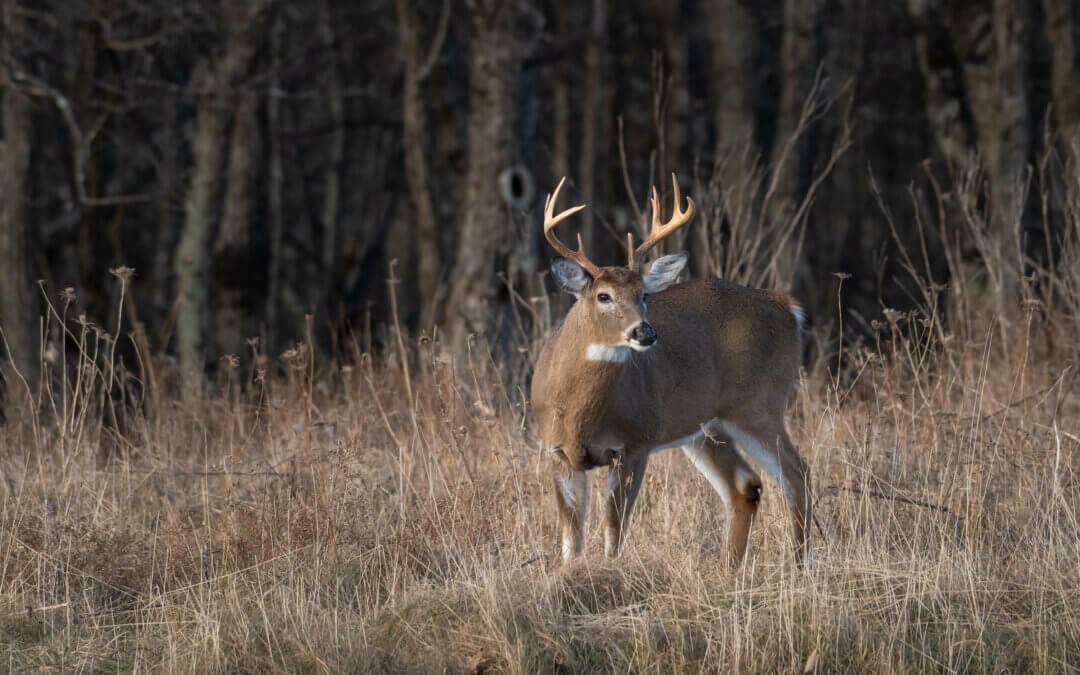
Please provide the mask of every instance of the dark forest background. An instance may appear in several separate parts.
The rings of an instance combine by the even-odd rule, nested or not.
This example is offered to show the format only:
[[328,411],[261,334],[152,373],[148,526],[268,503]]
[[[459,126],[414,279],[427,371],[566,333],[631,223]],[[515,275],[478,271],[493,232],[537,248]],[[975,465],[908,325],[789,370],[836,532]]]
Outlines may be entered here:
[[1079,186],[1066,180],[1077,158],[1080,99],[1080,4],[1072,0],[906,0],[701,0],[556,3],[544,0],[313,0],[309,3],[266,0],[0,0],[0,323],[13,364],[30,376],[53,344],[40,319],[52,306],[72,324],[84,319],[131,336],[119,349],[175,359],[185,373],[217,368],[227,354],[246,358],[253,335],[267,354],[279,354],[310,330],[323,349],[334,350],[345,335],[378,344],[381,326],[392,319],[390,273],[400,325],[459,345],[484,330],[499,344],[542,290],[550,252],[540,230],[543,196],[566,174],[561,205],[590,204],[568,229],[581,228],[591,257],[608,265],[624,259],[625,231],[641,229],[649,186],[659,185],[669,210],[671,171],[700,210],[676,247],[690,250],[693,275],[721,274],[749,283],[787,288],[803,300],[819,330],[843,329],[860,332],[885,311],[924,301],[911,281],[916,273],[933,288],[948,288],[964,264],[979,267],[976,290],[990,290],[1005,320],[1053,270]]

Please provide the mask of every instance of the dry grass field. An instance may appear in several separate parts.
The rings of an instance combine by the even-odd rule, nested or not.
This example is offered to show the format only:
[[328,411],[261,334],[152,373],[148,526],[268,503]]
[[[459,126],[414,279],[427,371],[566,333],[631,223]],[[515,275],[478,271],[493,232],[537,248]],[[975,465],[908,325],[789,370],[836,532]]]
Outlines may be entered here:
[[596,508],[586,558],[564,567],[559,563],[552,489],[529,424],[525,382],[537,335],[522,336],[514,366],[498,366],[480,338],[465,359],[454,360],[431,340],[412,341],[389,327],[386,353],[365,354],[360,339],[329,360],[302,343],[282,355],[249,354],[223,361],[217,378],[182,396],[169,362],[152,358],[141,381],[119,363],[112,336],[131,327],[102,328],[72,317],[71,296],[53,296],[45,332],[67,325],[69,350],[43,350],[46,378],[22,390],[21,415],[10,417],[0,443],[0,665],[5,671],[328,672],[1066,672],[1080,669],[1080,411],[1077,354],[1079,257],[1026,291],[1022,311],[1008,324],[992,318],[993,295],[977,267],[947,290],[926,288],[926,311],[882,313],[862,343],[841,343],[820,326],[814,333],[788,427],[814,472],[816,506],[813,562],[800,569],[791,562],[788,523],[778,490],[768,483],[745,567],[733,572],[724,565],[722,502],[678,452],[653,458],[623,557],[602,558]]

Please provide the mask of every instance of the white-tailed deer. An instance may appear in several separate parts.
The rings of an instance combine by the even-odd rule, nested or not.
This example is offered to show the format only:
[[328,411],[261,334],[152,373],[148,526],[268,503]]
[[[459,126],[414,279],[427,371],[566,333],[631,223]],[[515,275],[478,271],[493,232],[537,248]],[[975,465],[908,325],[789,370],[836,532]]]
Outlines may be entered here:
[[627,267],[598,267],[586,257],[579,235],[577,251],[572,251],[555,236],[554,226],[585,206],[553,214],[562,181],[545,204],[544,236],[562,257],[551,265],[558,285],[578,298],[561,324],[543,347],[536,365],[531,390],[533,411],[543,443],[552,455],[564,560],[581,552],[588,502],[587,469],[609,466],[605,510],[605,554],[618,554],[627,522],[652,452],[678,446],[718,493],[729,511],[728,549],[733,565],[742,562],[761,491],[761,480],[735,446],[782,487],[791,511],[797,559],[809,552],[811,496],[809,471],[785,430],[784,409],[798,378],[802,308],[787,294],[741,286],[717,278],[674,283],[687,262],[686,254],[659,257],[644,274],[638,271],[643,254],[691,220],[695,207],[689,198],[684,212],[675,175],[673,218],[662,224],[657,191],[652,194],[652,229],[647,239],[635,249],[629,234]]

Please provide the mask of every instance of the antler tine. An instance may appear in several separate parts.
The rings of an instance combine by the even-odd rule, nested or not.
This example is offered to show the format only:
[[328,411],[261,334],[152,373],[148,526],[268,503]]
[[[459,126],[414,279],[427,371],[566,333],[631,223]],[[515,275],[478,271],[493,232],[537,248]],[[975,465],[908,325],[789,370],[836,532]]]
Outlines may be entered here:
[[666,223],[661,222],[661,205],[656,188],[653,186],[651,199],[652,221],[651,230],[646,240],[628,255],[629,261],[628,267],[634,268],[635,259],[640,260],[643,255],[661,241],[669,236],[689,222],[693,217],[695,209],[693,200],[687,197],[687,207],[684,212],[681,203],[682,199],[676,175],[672,172],[673,193],[674,201],[672,218]]
[[544,214],[544,231],[545,237],[554,250],[563,257],[576,263],[594,278],[600,274],[600,269],[588,259],[585,253],[581,234],[577,234],[578,248],[575,252],[560,241],[554,233],[555,226],[563,220],[586,207],[586,205],[581,205],[567,209],[555,216],[554,207],[566,178],[564,177],[559,183],[552,194],[548,195],[545,201]]

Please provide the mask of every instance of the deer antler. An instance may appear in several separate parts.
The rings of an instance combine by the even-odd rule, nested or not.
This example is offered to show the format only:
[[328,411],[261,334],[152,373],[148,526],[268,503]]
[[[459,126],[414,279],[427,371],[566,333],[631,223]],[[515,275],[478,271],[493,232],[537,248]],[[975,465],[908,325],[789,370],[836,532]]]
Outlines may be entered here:
[[687,207],[684,212],[681,208],[681,196],[678,182],[674,172],[672,176],[674,201],[672,218],[666,223],[661,223],[661,204],[655,187],[653,187],[651,200],[652,220],[651,230],[645,241],[635,249],[631,249],[632,235],[628,239],[628,268],[635,269],[635,262],[639,262],[647,251],[679,229],[691,220],[695,212],[693,200],[687,197]]
[[553,193],[546,198],[544,210],[544,232],[546,239],[559,255],[576,263],[589,274],[594,277],[600,275],[600,269],[588,259],[584,251],[581,235],[577,234],[578,246],[577,251],[572,251],[555,236],[554,229],[557,224],[571,215],[585,208],[587,205],[581,205],[567,209],[556,216],[553,212],[555,204],[562,186],[565,181],[565,176],[560,182]]

